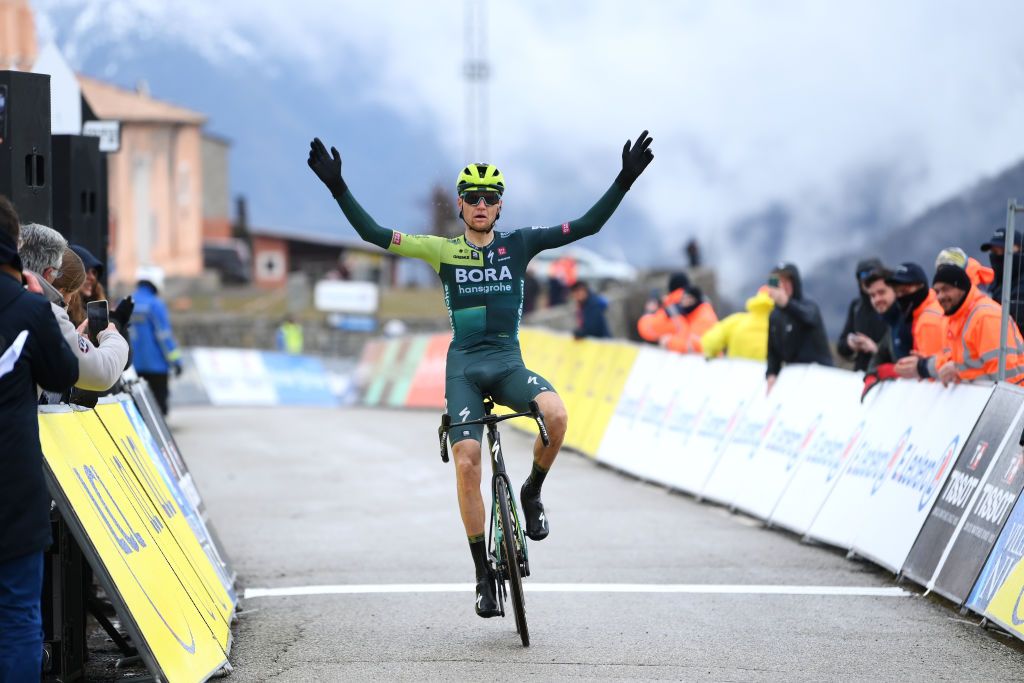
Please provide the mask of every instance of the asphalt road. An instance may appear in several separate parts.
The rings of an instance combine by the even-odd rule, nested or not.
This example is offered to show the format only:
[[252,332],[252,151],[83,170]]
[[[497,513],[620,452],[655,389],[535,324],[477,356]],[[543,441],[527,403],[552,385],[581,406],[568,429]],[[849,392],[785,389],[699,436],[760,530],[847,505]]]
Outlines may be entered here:
[[[532,576],[525,582],[532,647],[521,647],[512,618],[481,620],[473,613],[472,564],[457,511],[452,466],[440,463],[435,443],[437,416],[432,413],[365,410],[176,408],[171,425],[245,588],[351,589],[361,585],[374,592],[247,598],[236,630],[232,655],[235,681],[535,679],[791,680],[1022,680],[1024,653],[1010,637],[983,630],[939,600],[897,590],[892,576],[826,548],[803,544],[791,535],[761,528],[755,521],[627,477],[573,453],[563,453],[545,484],[544,497],[553,530],[548,540],[530,544]],[[531,439],[507,428],[502,439],[515,486],[529,471]],[[785,591],[823,593],[842,586],[851,594],[770,594],[758,586],[789,587]]]

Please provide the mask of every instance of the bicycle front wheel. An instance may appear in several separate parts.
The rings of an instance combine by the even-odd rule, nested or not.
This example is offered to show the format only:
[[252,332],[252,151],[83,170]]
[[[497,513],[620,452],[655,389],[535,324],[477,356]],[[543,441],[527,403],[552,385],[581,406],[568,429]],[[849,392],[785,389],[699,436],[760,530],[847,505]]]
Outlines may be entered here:
[[509,584],[511,600],[515,617],[516,625],[524,647],[529,645],[529,635],[525,611],[525,602],[520,571],[520,555],[516,542],[516,531],[512,521],[509,490],[506,481],[501,481],[497,487],[497,492],[500,520],[502,528],[502,541],[506,575]]

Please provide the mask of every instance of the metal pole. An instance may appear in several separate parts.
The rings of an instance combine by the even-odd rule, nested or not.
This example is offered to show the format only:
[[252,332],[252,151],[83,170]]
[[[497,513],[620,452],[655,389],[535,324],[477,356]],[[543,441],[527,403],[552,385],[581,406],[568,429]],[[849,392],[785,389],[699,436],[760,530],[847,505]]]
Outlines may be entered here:
[[1014,248],[1014,236],[1015,214],[1018,205],[1015,198],[1008,201],[1004,245],[1004,255],[1001,303],[1002,309],[1000,336],[999,359],[997,381],[1004,381],[1006,377],[1007,336],[1009,329],[1009,317],[1013,270]]

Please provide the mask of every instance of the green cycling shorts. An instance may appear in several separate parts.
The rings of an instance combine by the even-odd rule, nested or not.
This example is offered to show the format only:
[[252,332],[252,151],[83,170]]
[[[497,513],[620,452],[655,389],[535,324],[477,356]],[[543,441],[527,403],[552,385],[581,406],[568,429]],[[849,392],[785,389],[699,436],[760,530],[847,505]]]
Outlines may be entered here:
[[[555,391],[550,382],[526,368],[518,347],[501,348],[489,347],[483,349],[463,350],[450,348],[447,354],[445,399],[447,412],[455,423],[478,419],[484,416],[483,397],[489,394],[495,402],[521,413],[529,410],[529,402],[545,391]],[[483,424],[463,427],[453,427],[448,433],[452,444],[471,438],[480,441],[483,434]]]

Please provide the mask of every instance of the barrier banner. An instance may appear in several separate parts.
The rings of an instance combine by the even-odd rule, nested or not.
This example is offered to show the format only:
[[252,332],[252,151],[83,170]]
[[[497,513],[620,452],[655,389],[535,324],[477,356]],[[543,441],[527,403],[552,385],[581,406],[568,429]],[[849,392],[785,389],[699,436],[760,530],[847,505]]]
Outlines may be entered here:
[[[836,482],[849,463],[864,430],[866,405],[860,403],[862,380],[860,375],[816,366],[808,379],[808,387],[818,397],[815,402],[821,409],[798,442],[799,462],[794,468],[788,483],[767,515],[768,523],[805,535]],[[867,405],[878,396],[877,390],[866,397]],[[826,383],[820,392],[815,385],[819,379]],[[762,517],[767,505],[757,508],[757,515]]]
[[408,338],[404,353],[395,370],[391,385],[385,395],[385,403],[391,407],[401,407],[405,405],[410,387],[417,368],[423,359],[430,337],[423,335],[419,335]]
[[405,403],[406,407],[419,408],[434,408],[443,409],[445,404],[445,373],[447,354],[452,335],[446,334],[439,334],[430,336],[420,362],[413,375]]
[[631,473],[637,465],[638,452],[633,448],[633,429],[645,407],[649,391],[656,382],[664,360],[664,352],[649,346],[641,346],[638,352],[629,375],[623,387],[622,394],[606,430],[598,451],[597,460]]
[[323,364],[318,358],[274,352],[261,352],[261,359],[274,392],[275,405],[317,406],[328,407],[337,406],[339,402]]
[[176,443],[156,405],[155,399],[144,380],[132,384],[130,391],[137,410],[149,432],[153,437],[158,448],[157,452],[164,467],[177,482],[179,488],[186,499],[194,508],[210,539],[218,562],[223,572],[228,578],[229,593],[233,594],[233,588],[237,575],[209,517],[201,496],[181,455]]
[[606,343],[601,343],[601,353],[596,367],[593,387],[594,399],[589,409],[591,413],[585,437],[581,445],[582,451],[591,457],[596,457],[624,386],[630,374],[639,350],[636,346],[617,343]]
[[76,413],[66,406],[42,406],[39,421],[47,482],[59,509],[121,619],[141,657],[153,675],[172,681],[203,681],[226,664],[227,627],[220,615],[223,606],[202,593],[190,594],[182,578],[183,560],[173,567],[168,556],[180,561],[180,549],[165,531],[161,515],[141,487],[141,483],[93,411]]
[[240,349],[193,348],[191,355],[201,378],[207,394],[214,405],[270,406],[275,404],[277,397],[272,383],[259,351]]
[[697,363],[692,369],[685,388],[677,395],[669,414],[667,427],[657,448],[674,454],[662,479],[668,486],[696,495],[700,494],[753,397],[764,393],[764,365],[756,362],[720,359],[709,362],[696,358]]
[[737,478],[738,492],[734,501],[736,508],[761,519],[767,520],[801,466],[822,423],[827,417],[843,409],[856,409],[861,384],[854,375],[852,382],[848,371],[810,365],[804,367],[802,375],[789,394],[780,401],[782,409],[769,432]]
[[379,363],[387,342],[382,339],[373,339],[365,343],[361,352],[354,371],[354,380],[357,388],[362,391],[368,386],[379,370]]
[[997,540],[967,600],[967,607],[979,614],[988,616],[994,599],[1007,584],[1012,593],[1014,584],[1010,579],[1015,570],[1020,568],[1024,559],[1024,496],[1020,496],[1015,503]]
[[633,424],[629,437],[631,460],[628,471],[635,475],[648,480],[664,483],[664,479],[673,459],[680,455],[679,449],[665,449],[661,447],[662,435],[673,429],[673,423],[667,419],[677,397],[682,393],[694,393],[689,383],[694,374],[693,358],[659,349],[653,351],[660,357],[656,365],[649,368],[653,373],[650,379],[645,399]]
[[983,615],[998,624],[1020,639],[1024,639],[1024,562],[1019,560],[990,601],[988,606]]
[[736,428],[730,441],[724,446],[722,454],[701,491],[701,496],[730,505],[736,505],[737,501],[748,493],[744,474],[762,444],[773,433],[780,416],[787,407],[792,408],[801,404],[800,395],[802,383],[809,366],[801,364],[786,366],[779,375],[770,395],[765,393],[766,386],[762,383]]
[[1024,484],[1024,451],[1019,443],[1024,421],[1024,392],[1011,385],[1002,384],[997,386],[955,465],[912,549],[902,572],[909,578],[959,604],[966,600]]
[[[923,399],[923,393],[938,393],[924,422],[912,423],[920,427],[908,434],[905,447],[897,456],[895,451],[886,468],[880,485],[874,490],[853,545],[854,551],[897,573],[902,569],[915,540],[977,421],[993,392],[993,386],[967,385],[954,385],[940,391],[935,387],[921,382],[909,384],[912,392]],[[874,420],[893,418],[875,413]],[[888,432],[894,436],[901,429],[897,426]]]
[[[565,357],[562,377],[558,383],[550,378],[566,405],[568,413],[573,418],[569,420],[564,444],[579,451],[589,423],[589,408],[594,396],[593,387],[597,362],[601,346],[599,343],[587,339],[577,340],[567,337],[559,341],[565,347]],[[540,372],[536,367],[529,369]]]
[[393,381],[398,368],[408,343],[408,339],[389,339],[384,342],[382,349],[374,367],[374,371],[369,382],[366,387],[362,397],[362,404],[369,406],[382,405]]
[[[159,445],[132,400],[127,397],[119,397],[116,404],[123,410],[124,414],[140,441],[138,444],[131,444],[131,436],[128,443],[141,449],[157,472],[172,495],[175,503],[184,517],[202,551],[207,557],[230,600],[232,605],[237,605],[237,595],[234,589],[234,578],[226,561],[219,554],[210,532],[199,511],[197,503],[185,493],[181,486],[180,481],[169,467]],[[124,429],[124,424],[110,423],[108,412],[96,410],[103,424],[112,435],[117,428]],[[173,515],[174,511],[171,507],[166,511]]]

